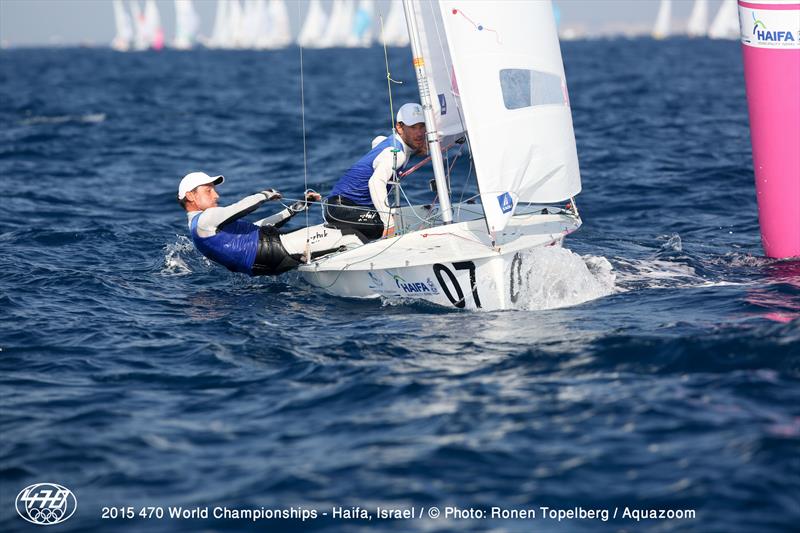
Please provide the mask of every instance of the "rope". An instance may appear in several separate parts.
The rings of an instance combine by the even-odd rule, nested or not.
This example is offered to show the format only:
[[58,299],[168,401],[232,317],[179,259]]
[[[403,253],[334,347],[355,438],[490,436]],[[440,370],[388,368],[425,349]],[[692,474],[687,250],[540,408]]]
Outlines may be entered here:
[[[308,182],[307,141],[305,117],[304,81],[303,45],[299,45],[300,63],[300,85],[301,107],[302,134],[303,140],[303,159],[304,181],[304,190],[309,191]],[[305,209],[306,243],[304,258],[307,264],[310,260],[310,238],[309,209]],[[302,13],[302,4],[298,2],[298,12],[300,16],[300,20],[303,20]]]
[[385,38],[383,14],[381,12],[379,15],[381,30],[381,39],[383,43],[384,55],[386,71],[387,85],[389,98],[390,118],[390,129],[394,135],[395,131],[395,126],[394,119],[395,117],[393,109],[393,99],[391,83],[402,84],[404,83],[402,81],[394,80],[391,76],[388,60],[388,50]]

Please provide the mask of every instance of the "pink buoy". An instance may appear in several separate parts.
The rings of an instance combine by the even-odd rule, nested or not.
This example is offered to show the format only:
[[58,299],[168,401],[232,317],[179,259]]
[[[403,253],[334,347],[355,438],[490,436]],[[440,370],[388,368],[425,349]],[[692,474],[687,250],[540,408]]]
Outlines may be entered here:
[[738,0],[747,99],[749,113],[759,219],[763,247],[767,256],[775,258],[800,257],[800,0]]

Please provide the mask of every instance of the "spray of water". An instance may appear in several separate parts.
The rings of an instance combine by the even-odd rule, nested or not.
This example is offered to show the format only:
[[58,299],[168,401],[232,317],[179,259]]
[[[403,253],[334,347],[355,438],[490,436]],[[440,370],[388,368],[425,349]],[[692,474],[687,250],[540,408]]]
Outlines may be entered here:
[[522,254],[520,294],[516,304],[517,309],[532,310],[544,310],[572,306],[609,295],[615,292],[616,275],[610,262],[602,256],[581,256],[565,248],[549,247],[532,250]]

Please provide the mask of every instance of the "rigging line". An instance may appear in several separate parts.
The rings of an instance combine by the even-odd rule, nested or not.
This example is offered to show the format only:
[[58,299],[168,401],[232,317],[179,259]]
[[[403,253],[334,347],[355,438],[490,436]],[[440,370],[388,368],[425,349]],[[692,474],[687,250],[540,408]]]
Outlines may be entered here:
[[394,123],[393,99],[391,83],[401,84],[404,82],[395,80],[391,76],[388,59],[388,50],[385,37],[383,14],[381,12],[379,15],[381,30],[381,37],[383,44],[386,73],[390,112],[390,130],[394,133],[395,124]]
[[[337,275],[333,281],[328,285],[322,286],[321,284],[319,288],[327,288],[331,287],[337,283],[342,274],[351,267],[377,257],[391,248],[397,244],[404,236],[398,236],[393,238],[393,242],[384,248],[380,250],[371,256],[366,258],[355,261],[351,263],[347,263],[344,267],[339,270]],[[381,242],[380,240],[372,242]]]
[[[304,75],[303,48],[302,44],[299,45],[300,63],[300,85],[301,107],[302,134],[303,140],[303,160],[304,182],[304,190],[308,192],[307,149],[306,134],[305,111],[304,88]],[[306,242],[305,255],[306,264],[310,261],[310,250],[309,209],[305,209]],[[300,16],[300,20],[303,20],[302,15],[302,4],[298,3],[298,13]],[[304,192],[304,197],[307,195]]]

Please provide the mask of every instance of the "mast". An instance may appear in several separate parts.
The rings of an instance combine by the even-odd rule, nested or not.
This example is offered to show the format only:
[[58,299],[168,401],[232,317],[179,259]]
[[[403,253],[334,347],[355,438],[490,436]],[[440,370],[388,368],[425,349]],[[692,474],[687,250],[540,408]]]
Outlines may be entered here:
[[414,7],[414,0],[403,0],[413,58],[413,62],[419,87],[420,101],[424,114],[428,147],[428,152],[431,158],[434,173],[437,192],[441,208],[443,223],[448,224],[452,222],[452,211],[446,174],[445,173],[438,132],[436,128],[428,81],[425,66],[425,59],[422,55],[422,47],[419,32],[418,23]]

